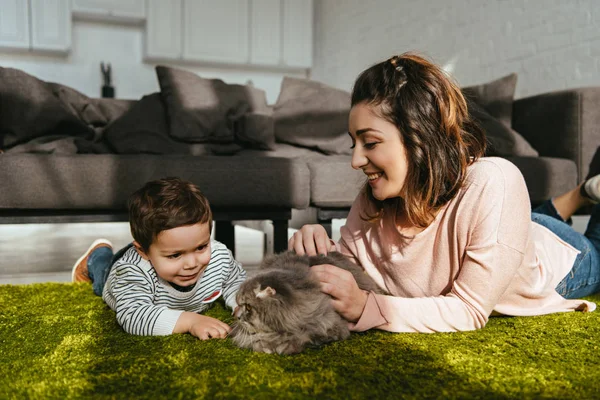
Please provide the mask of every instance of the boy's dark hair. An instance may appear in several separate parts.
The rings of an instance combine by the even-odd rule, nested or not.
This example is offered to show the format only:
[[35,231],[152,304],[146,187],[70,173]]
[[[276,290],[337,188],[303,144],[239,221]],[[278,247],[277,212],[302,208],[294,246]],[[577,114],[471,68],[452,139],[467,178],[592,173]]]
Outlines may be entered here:
[[160,232],[182,226],[193,225],[199,223],[207,223],[212,227],[212,212],[208,201],[195,184],[176,177],[169,177],[148,182],[130,196],[128,203],[130,230],[134,240],[138,242],[144,251],[148,251],[150,246]]
[[366,215],[364,219],[374,221],[380,219],[386,210],[402,209],[410,222],[416,226],[425,227],[430,223],[437,210],[455,197],[465,179],[467,167],[484,154],[486,146],[485,133],[470,119],[466,101],[456,83],[439,67],[422,57],[412,53],[405,53],[374,65],[361,73],[355,82],[351,99],[351,106],[361,103],[379,107],[380,115],[399,129],[408,160],[408,173],[401,198],[379,201],[373,197],[371,187],[366,184],[362,192],[377,210],[373,215]]

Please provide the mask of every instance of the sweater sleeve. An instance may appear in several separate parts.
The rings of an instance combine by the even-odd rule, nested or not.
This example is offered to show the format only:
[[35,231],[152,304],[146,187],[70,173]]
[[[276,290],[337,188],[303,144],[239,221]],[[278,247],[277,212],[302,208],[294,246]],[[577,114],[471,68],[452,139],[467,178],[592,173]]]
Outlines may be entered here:
[[236,296],[239,288],[246,278],[247,274],[240,263],[234,259],[230,251],[223,245],[223,249],[227,254],[225,265],[223,268],[224,275],[223,288],[223,295],[226,305],[233,310],[237,307]]
[[138,266],[130,264],[115,265],[115,280],[112,291],[115,301],[116,318],[120,326],[128,333],[136,335],[171,335],[178,319],[183,311],[170,309],[164,306],[156,306],[153,302],[153,292],[154,284],[151,278]]
[[[493,167],[467,189],[468,193],[461,200],[470,212],[462,215],[459,224],[466,224],[469,231],[469,240],[461,259],[458,274],[452,283],[450,291],[445,295],[409,298],[370,293],[365,308],[359,321],[351,326],[352,331],[360,331],[374,328],[397,332],[440,332],[473,330],[484,327],[492,311],[522,263],[529,235],[530,221],[530,203],[524,180],[519,170],[511,163],[503,160],[492,163]],[[352,251],[353,244],[341,242],[340,246],[344,252]]]

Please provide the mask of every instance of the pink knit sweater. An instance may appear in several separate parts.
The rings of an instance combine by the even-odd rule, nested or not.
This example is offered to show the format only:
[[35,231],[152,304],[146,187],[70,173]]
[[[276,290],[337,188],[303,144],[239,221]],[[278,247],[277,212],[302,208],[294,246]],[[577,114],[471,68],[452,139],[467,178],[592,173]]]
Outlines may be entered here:
[[341,241],[337,244],[338,250],[349,256],[365,270],[389,295],[369,294],[366,306],[359,321],[351,326],[354,331],[361,331],[374,328],[397,332],[433,332],[473,330],[484,327],[490,315],[527,316],[574,310],[594,311],[595,304],[587,301],[563,299],[554,289],[571,269],[578,251],[544,227],[531,221],[530,201],[523,177],[518,169],[510,162],[500,158],[484,158],[469,167],[466,183],[455,198],[441,209],[432,223],[423,231],[413,236],[404,236],[397,229],[393,215],[388,215],[374,225],[364,221],[359,217],[367,204],[361,194],[357,198],[341,231]]

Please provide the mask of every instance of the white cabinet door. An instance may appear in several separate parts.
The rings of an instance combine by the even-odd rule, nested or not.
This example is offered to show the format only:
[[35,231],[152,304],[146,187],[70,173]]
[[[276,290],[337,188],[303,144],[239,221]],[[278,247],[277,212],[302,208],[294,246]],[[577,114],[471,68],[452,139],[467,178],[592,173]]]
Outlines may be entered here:
[[29,12],[28,1],[24,0],[0,0],[0,48],[15,49],[29,49],[30,45],[29,28],[29,23],[28,16]]
[[31,46],[33,50],[43,50],[61,52],[65,53],[69,51],[71,46],[71,13],[69,0],[31,0]]
[[282,61],[282,47],[281,0],[251,0],[250,7],[250,63],[257,65],[278,66]]
[[283,64],[287,66],[308,68],[312,68],[313,9],[313,0],[283,0]]
[[146,7],[145,0],[72,0],[72,4],[73,16],[78,18],[111,21],[120,21],[141,22],[145,20],[146,16]]
[[249,40],[248,36],[249,0],[184,0],[184,17],[183,58],[187,60],[244,64],[249,62]]
[[183,0],[147,0],[147,19],[145,35],[145,56],[149,59],[179,59],[182,55],[182,10]]

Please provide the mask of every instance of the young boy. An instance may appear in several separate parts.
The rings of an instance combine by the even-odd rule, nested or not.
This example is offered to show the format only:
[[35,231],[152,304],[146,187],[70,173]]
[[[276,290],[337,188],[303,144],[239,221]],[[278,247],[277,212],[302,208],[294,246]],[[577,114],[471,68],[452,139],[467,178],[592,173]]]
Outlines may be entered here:
[[224,245],[211,239],[212,214],[208,201],[194,184],[177,178],[165,178],[148,183],[131,195],[129,202],[129,220],[133,243],[121,250],[113,257],[111,243],[104,239],[96,240],[73,267],[73,281],[83,281],[92,282],[94,291],[115,311],[117,320],[127,333],[139,335],[167,335],[173,333],[189,333],[203,340],[214,338],[225,338],[232,328],[219,320],[199,314],[222,295],[228,308],[235,309],[236,305],[235,297],[240,285],[246,277],[246,273]]

